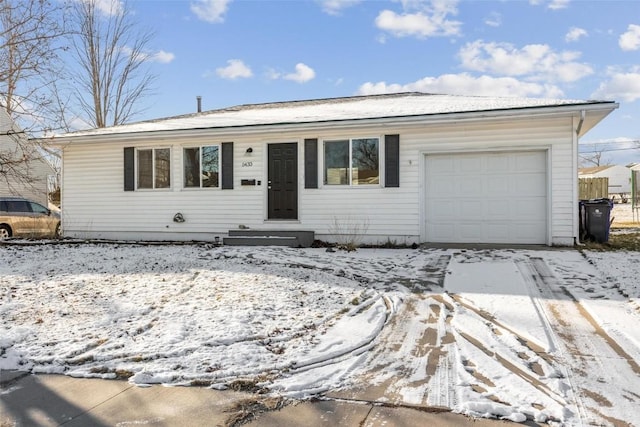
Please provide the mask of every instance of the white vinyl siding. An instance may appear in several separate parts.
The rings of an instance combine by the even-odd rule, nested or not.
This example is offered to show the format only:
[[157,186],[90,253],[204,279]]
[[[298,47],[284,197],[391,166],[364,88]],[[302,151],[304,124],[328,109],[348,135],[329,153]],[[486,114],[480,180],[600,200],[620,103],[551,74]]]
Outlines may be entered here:
[[[184,188],[182,154],[184,148],[205,145],[213,141],[210,137],[177,140],[170,143],[172,156],[171,188],[165,191],[123,192],[123,147],[153,148],[141,142],[134,144],[130,141],[69,145],[64,150],[63,229],[72,231],[71,235],[114,238],[185,239],[207,240],[243,225],[255,229],[314,230],[318,239],[331,241],[339,225],[346,228],[357,226],[364,229],[362,243],[390,243],[402,244],[426,241],[424,161],[426,155],[514,150],[547,151],[549,158],[548,242],[555,244],[572,244],[574,235],[574,186],[572,142],[572,117],[544,117],[478,121],[452,124],[427,124],[420,126],[366,126],[335,130],[272,132],[251,135],[235,134],[217,135],[215,142],[234,141],[234,189],[202,192]],[[318,182],[323,183],[324,167],[322,141],[356,138],[365,135],[379,138],[380,185],[343,186],[339,185],[321,185],[316,189],[304,189],[304,138],[318,138]],[[267,189],[266,144],[298,141],[298,221],[267,221],[266,199]],[[400,134],[400,187],[384,188],[384,134]],[[242,186],[241,179],[259,180],[262,185]],[[178,224],[171,220],[178,211],[183,214],[186,222]]]

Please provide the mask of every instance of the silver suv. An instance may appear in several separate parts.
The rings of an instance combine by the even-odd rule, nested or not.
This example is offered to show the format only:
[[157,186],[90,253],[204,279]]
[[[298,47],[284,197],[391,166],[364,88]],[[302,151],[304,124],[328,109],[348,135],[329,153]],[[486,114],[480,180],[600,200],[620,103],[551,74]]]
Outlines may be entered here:
[[42,238],[58,238],[60,235],[60,217],[59,213],[52,211],[38,203],[26,199],[21,197],[0,197],[0,241],[13,237]]

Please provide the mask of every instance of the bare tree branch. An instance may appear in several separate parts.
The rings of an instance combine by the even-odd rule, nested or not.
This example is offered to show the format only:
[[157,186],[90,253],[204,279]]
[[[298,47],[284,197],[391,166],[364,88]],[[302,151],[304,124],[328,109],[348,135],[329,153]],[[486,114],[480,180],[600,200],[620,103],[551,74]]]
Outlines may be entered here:
[[607,151],[603,145],[602,147],[595,149],[588,153],[580,153],[579,158],[581,167],[596,167],[603,166],[609,164],[609,160],[603,154]]
[[63,3],[49,0],[0,0],[0,107],[7,113],[9,120],[0,118],[0,186],[11,193],[44,187],[42,174],[43,164],[48,164],[57,154],[54,150],[44,151],[40,145],[29,140],[28,135],[34,132],[41,133],[57,122],[58,114],[51,91],[60,75],[61,64],[58,54],[63,50],[64,20],[59,19],[63,15]]
[[140,102],[143,98],[151,93],[155,76],[151,74],[145,60],[147,56],[146,52],[152,39],[152,33],[139,28],[128,8],[126,3],[112,3],[109,12],[105,13],[98,8],[97,0],[85,0],[74,3],[71,24],[74,28],[73,51],[79,70],[73,76],[76,83],[75,99],[92,127],[104,127],[126,123],[141,111]]
[[56,112],[51,109],[52,105],[50,91],[51,83],[56,81],[60,76],[61,63],[58,54],[64,48],[62,36],[65,34],[64,21],[59,18],[63,15],[63,4],[49,0],[0,0],[0,102],[7,113],[27,131],[34,129],[41,130],[47,127],[50,120],[56,116]]

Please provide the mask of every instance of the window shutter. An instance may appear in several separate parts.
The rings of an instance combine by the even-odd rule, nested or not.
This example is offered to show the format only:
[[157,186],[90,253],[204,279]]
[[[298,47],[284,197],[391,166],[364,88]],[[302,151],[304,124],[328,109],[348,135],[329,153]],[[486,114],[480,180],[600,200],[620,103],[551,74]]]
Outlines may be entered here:
[[134,191],[135,187],[135,147],[124,147],[124,191]]
[[318,152],[317,148],[318,144],[318,139],[304,139],[305,173],[305,188],[318,188]]
[[394,134],[392,135],[385,135],[385,187],[400,187],[399,178],[399,134]]
[[233,168],[234,164],[233,153],[233,142],[226,142],[221,144],[222,146],[222,178],[221,182],[222,186],[221,189],[233,189]]

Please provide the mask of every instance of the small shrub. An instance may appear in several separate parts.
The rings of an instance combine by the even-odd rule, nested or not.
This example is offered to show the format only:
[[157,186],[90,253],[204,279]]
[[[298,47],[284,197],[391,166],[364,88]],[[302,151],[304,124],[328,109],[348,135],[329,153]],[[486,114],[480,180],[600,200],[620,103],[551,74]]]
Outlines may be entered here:
[[347,216],[342,218],[334,217],[332,225],[329,229],[329,232],[333,235],[337,248],[348,251],[355,251],[368,231],[369,225],[368,217],[362,220],[354,219],[349,216]]

